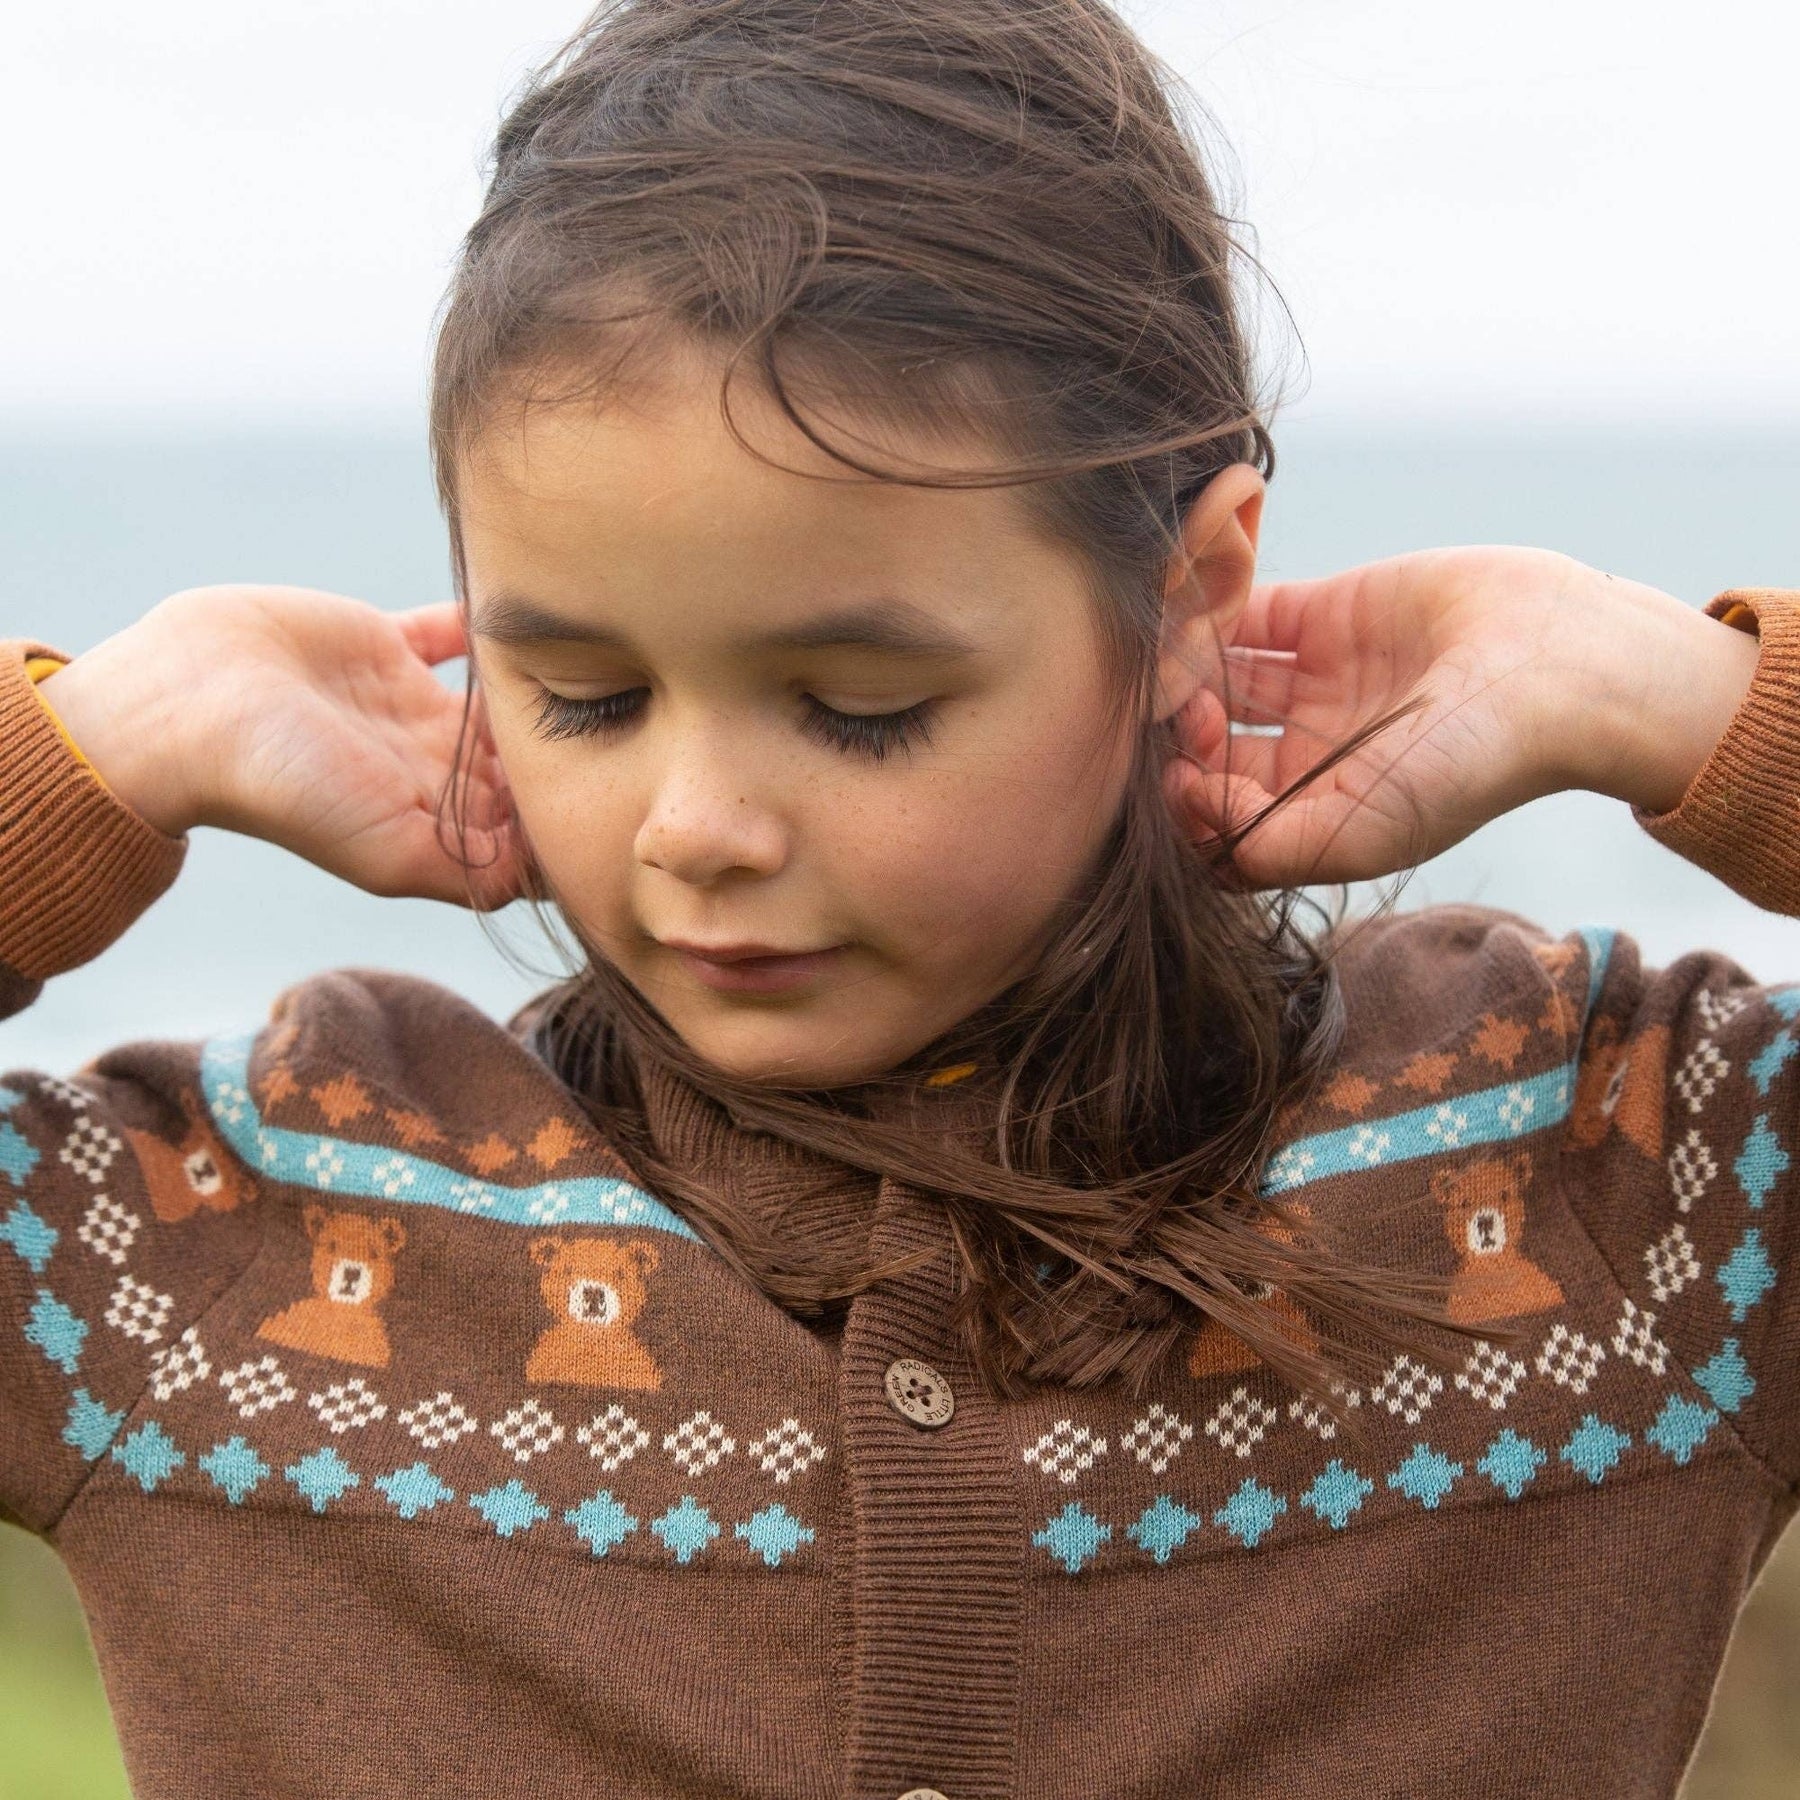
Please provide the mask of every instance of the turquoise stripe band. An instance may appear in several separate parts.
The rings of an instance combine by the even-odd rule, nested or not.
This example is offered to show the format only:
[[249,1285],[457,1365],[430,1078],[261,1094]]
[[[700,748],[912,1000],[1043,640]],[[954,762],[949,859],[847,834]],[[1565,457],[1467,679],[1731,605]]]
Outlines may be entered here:
[[[1263,1193],[1284,1193],[1319,1180],[1485,1144],[1507,1142],[1553,1127],[1567,1118],[1573,1102],[1578,1062],[1571,1060],[1557,1068],[1517,1082],[1505,1083],[1398,1114],[1295,1140],[1275,1152],[1266,1165],[1260,1186]],[[1615,934],[1604,928],[1583,928],[1580,933],[1588,958],[1587,1001],[1580,1027],[1583,1037],[1601,989]]]
[[324,1193],[401,1205],[422,1205],[526,1227],[605,1225],[657,1230],[698,1241],[698,1233],[662,1202],[633,1183],[606,1177],[582,1177],[518,1187],[489,1182],[401,1150],[265,1125],[248,1087],[248,1058],[256,1033],[244,1032],[207,1041],[202,1053],[202,1082],[209,1110],[222,1136],[244,1162],[270,1178]]

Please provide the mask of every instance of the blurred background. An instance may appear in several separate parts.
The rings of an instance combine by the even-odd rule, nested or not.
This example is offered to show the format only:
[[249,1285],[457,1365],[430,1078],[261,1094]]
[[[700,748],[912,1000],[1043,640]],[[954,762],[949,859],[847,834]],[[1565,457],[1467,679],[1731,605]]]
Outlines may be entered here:
[[[1794,234],[1791,71],[1800,55],[1800,14],[1766,0],[1719,0],[1705,14],[1652,0],[1516,0],[1502,12],[1356,0],[1143,0],[1122,9],[1211,109],[1221,180],[1293,318],[1262,302],[1264,361],[1283,392],[1265,566],[1306,575],[1428,543],[1546,544],[1698,602],[1730,584],[1800,585],[1800,235]],[[504,97],[578,19],[579,0],[167,0],[153,8],[96,0],[11,15],[0,92],[11,273],[0,288],[0,630],[81,651],[178,586],[238,579],[322,585],[397,607],[447,595],[447,562],[424,455],[421,394],[431,319]],[[445,906],[374,901],[259,843],[199,831],[182,884],[97,964],[57,982],[34,1011],[0,1027],[0,1066],[65,1070],[130,1037],[197,1036],[257,1021],[282,986],[325,967],[366,963],[428,974],[502,1014],[555,972],[528,925],[501,921],[523,966],[510,965],[473,920]],[[1650,843],[1617,805],[1567,794],[1501,821],[1418,874],[1403,904],[1461,898],[1514,908],[1556,929],[1603,921],[1633,931],[1654,961],[1716,945],[1766,980],[1800,977],[1800,924],[1758,913]],[[97,1800],[126,1791],[78,1612],[57,1564],[24,1534],[0,1528],[0,1800]],[[1800,1790],[1800,1538],[1779,1550],[1744,1612],[1685,1797],[1757,1800]]]

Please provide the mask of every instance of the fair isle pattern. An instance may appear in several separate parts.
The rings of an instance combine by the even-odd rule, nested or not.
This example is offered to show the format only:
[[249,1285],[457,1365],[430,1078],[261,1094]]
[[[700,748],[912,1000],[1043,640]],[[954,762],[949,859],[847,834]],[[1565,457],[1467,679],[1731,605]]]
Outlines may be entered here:
[[244,1032],[208,1041],[202,1053],[202,1081],[210,1113],[227,1143],[248,1166],[268,1178],[332,1195],[379,1200],[386,1204],[421,1205],[536,1229],[576,1225],[611,1225],[659,1230],[698,1242],[698,1233],[662,1202],[628,1181],[607,1177],[581,1177],[520,1187],[479,1179],[403,1150],[265,1125],[250,1091],[247,1064],[256,1033]]
[[[216,1387],[249,1429],[286,1423],[298,1442],[253,1441],[241,1431],[195,1435],[176,1410],[149,1416],[95,1395],[86,1366],[93,1330],[49,1285],[70,1255],[91,1255],[117,1268],[138,1235],[59,1229],[18,1197],[0,1217],[0,1252],[16,1255],[32,1274],[37,1298],[22,1322],[25,1341],[63,1376],[68,1406],[60,1438],[96,1472],[107,1469],[145,1494],[301,1511],[305,1516],[342,1517],[348,1507],[411,1524],[420,1521],[600,1560],[631,1539],[640,1562],[685,1568],[818,1569],[817,1527],[774,1498],[737,1519],[690,1492],[656,1516],[606,1488],[570,1500],[550,1497],[550,1483],[515,1472],[568,1439],[578,1441],[579,1465],[613,1471],[650,1441],[650,1434],[616,1404],[587,1424],[564,1423],[541,1398],[529,1395],[488,1421],[479,1420],[448,1391],[391,1396],[354,1374],[305,1391],[274,1354],[215,1356],[192,1325],[146,1356],[148,1383],[138,1402],[170,1402],[200,1386]],[[774,1422],[750,1425],[758,1481],[785,1490],[828,1455],[825,1446],[788,1412]],[[171,1301],[124,1270],[111,1287],[104,1323],[150,1345],[162,1338]],[[663,1443],[685,1475],[703,1472],[736,1448],[735,1438],[707,1411],[682,1418]],[[488,1486],[464,1493],[429,1459],[479,1432],[494,1443]],[[390,1416],[427,1455],[372,1461],[363,1434]],[[41,1155],[10,1121],[15,1188]],[[83,1113],[88,1096],[51,1079],[37,1084],[41,1095]],[[0,1111],[15,1112],[25,1096],[6,1088]],[[84,1152],[100,1140],[90,1132],[79,1140]]]
[[[1290,1141],[1269,1157],[1260,1186],[1266,1194],[1283,1194],[1320,1180],[1488,1144],[1509,1142],[1562,1124],[1572,1107],[1580,1056],[1562,1065],[1523,1080],[1506,1082],[1399,1113]],[[1598,997],[1616,934],[1605,928],[1585,927],[1578,932],[1588,959],[1588,991],[1576,1038],[1580,1040]]]

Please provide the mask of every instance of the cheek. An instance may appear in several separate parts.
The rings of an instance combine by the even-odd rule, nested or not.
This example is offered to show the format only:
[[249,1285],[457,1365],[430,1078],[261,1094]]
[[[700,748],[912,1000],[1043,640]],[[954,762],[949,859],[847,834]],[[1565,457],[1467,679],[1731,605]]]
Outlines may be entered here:
[[836,834],[845,851],[839,866],[875,923],[919,966],[935,969],[1003,964],[1042,929],[1091,863],[1113,820],[1122,794],[1125,764],[1118,747],[1079,748],[1080,732],[1040,730],[1035,736],[1010,735],[1003,747],[967,756],[897,796],[891,805],[862,808],[855,823]]

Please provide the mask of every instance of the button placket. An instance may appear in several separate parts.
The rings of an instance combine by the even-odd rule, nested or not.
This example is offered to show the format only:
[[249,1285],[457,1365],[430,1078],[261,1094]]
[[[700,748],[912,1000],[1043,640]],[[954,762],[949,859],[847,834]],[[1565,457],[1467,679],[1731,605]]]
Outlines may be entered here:
[[898,1358],[888,1365],[884,1379],[885,1392],[890,1405],[913,1424],[928,1429],[936,1429],[948,1423],[955,1411],[954,1394],[947,1381],[931,1366],[916,1358]]

